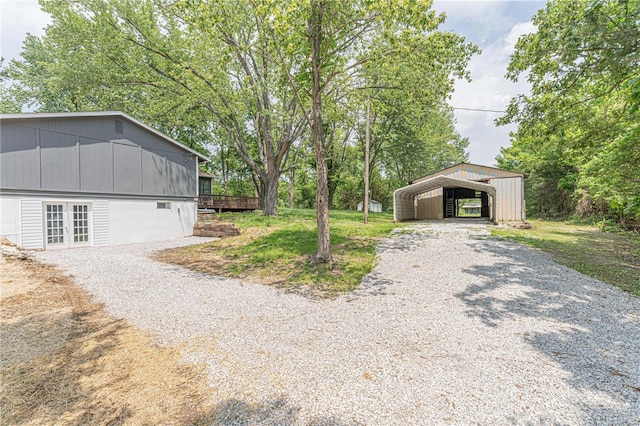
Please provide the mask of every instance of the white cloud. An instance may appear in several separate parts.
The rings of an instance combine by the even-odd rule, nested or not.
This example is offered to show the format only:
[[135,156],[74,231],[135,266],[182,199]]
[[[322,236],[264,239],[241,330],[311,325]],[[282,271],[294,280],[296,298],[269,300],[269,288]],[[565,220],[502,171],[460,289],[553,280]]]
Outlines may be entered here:
[[[535,31],[535,27],[529,20],[537,9],[544,5],[539,2],[520,3],[516,8],[513,3],[494,1],[436,1],[434,6],[437,11],[447,11],[447,22],[443,29],[452,30],[465,36],[467,40],[478,44],[483,53],[473,57],[469,64],[472,82],[458,80],[450,103],[453,107],[503,111],[511,98],[521,93],[529,93],[530,87],[526,81],[512,82],[504,78],[509,61],[509,56],[513,53],[518,37],[523,34]],[[493,121],[503,113],[455,110],[456,128],[463,137],[468,137],[470,141],[469,150],[471,162],[488,165],[493,165],[501,147],[510,146],[509,133],[517,130],[514,125],[496,127]]]
[[504,49],[507,54],[510,55],[515,51],[515,46],[520,36],[525,34],[537,32],[537,27],[533,23],[529,21],[530,22],[519,23],[514,26],[506,37]]
[[8,61],[19,56],[27,32],[40,37],[44,33],[44,29],[51,21],[49,15],[43,12],[36,0],[0,0],[0,46],[1,56]]
[[[509,61],[509,51],[506,47],[508,43],[507,37],[503,37],[494,43],[484,48],[482,54],[473,58],[470,63],[472,82],[457,80],[455,90],[450,104],[455,107],[503,111],[507,106],[511,98],[521,93],[527,93],[530,88],[526,81],[514,83],[504,78]],[[493,121],[503,113],[477,111],[455,110],[457,122],[456,129],[464,136],[469,137],[470,141],[469,150],[471,162],[489,165],[493,165],[501,147],[510,146],[509,133],[516,130],[514,125],[497,127]]]

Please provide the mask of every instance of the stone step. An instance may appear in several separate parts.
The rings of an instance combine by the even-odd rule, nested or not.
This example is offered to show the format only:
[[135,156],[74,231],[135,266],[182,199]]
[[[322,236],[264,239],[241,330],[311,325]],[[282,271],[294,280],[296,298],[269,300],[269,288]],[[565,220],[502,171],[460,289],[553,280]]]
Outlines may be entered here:
[[217,216],[215,213],[205,212],[207,213],[201,212],[199,212],[198,215],[198,222],[205,221],[212,221],[217,220]]
[[193,232],[194,236],[210,237],[214,237],[221,238],[235,236],[240,235],[241,229],[233,224],[229,223],[211,222],[198,222],[194,225]]

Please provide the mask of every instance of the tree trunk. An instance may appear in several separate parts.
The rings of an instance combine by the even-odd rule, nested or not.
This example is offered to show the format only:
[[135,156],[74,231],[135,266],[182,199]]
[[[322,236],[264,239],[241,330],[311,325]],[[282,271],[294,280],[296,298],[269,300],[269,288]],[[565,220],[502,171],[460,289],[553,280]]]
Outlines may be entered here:
[[224,149],[224,145],[222,146],[221,147],[221,164],[223,181],[224,195],[226,196],[230,195],[228,193],[229,186],[228,184],[229,176],[228,178],[229,170],[229,165],[227,160],[225,157]]
[[278,179],[276,176],[275,178],[271,178],[266,182],[263,183],[263,215],[268,216],[277,216],[278,186]]
[[295,192],[295,173],[296,172],[292,171],[289,176],[288,188],[289,202],[289,208],[292,209],[294,208]]
[[295,191],[295,187],[292,185],[291,185],[288,192],[289,196],[289,208],[292,209],[294,208]]
[[[293,154],[292,164],[289,165],[287,188],[287,191],[289,199],[289,209],[294,209],[295,193],[295,178],[298,156],[296,151],[294,151]],[[285,163],[289,157],[289,151],[286,156]]]
[[363,204],[364,220],[365,225],[368,223],[369,203],[369,165],[370,143],[370,101],[367,99],[366,122],[365,149],[364,180],[364,199]]
[[309,27],[311,46],[311,57],[313,76],[312,103],[312,124],[311,128],[314,145],[317,179],[316,209],[317,225],[317,236],[318,250],[314,260],[319,263],[328,263],[332,261],[330,245],[329,211],[328,194],[328,174],[326,160],[326,152],[323,135],[322,104],[322,89],[320,78],[322,33],[322,22],[324,2],[320,0],[316,0],[312,3]]
[[335,192],[337,188],[337,184],[329,183],[328,186],[328,201],[329,209],[333,209],[334,207],[334,198]]
[[316,255],[316,261],[320,263],[327,263],[332,261],[330,245],[329,210],[328,195],[328,190],[327,169],[325,159],[326,155],[322,142],[315,150],[317,181],[316,210],[318,233],[318,251]]

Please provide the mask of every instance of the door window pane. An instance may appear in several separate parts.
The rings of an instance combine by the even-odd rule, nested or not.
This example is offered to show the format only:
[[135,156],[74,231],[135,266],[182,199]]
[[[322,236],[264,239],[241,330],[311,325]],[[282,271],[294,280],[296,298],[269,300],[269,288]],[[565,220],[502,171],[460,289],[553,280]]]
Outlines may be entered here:
[[87,242],[89,241],[88,214],[88,205],[72,205],[73,217],[73,239],[74,243]]
[[63,205],[59,204],[49,204],[46,206],[47,218],[47,244],[64,244],[63,211]]

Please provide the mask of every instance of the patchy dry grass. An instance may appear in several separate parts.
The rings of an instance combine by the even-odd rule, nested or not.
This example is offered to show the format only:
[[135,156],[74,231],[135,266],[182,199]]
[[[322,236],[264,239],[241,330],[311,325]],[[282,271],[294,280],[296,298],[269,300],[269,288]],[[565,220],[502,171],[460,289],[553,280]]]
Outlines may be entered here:
[[557,262],[577,270],[585,274],[601,280],[632,294],[640,296],[640,235],[632,232],[603,232],[593,226],[549,221],[532,220],[533,229],[528,230],[510,229],[497,229],[492,231],[492,235],[508,238],[540,249],[552,255]]
[[1,375],[0,410],[3,424],[39,425],[43,424],[124,425],[161,424],[182,425],[197,421],[205,412],[207,386],[203,368],[180,363],[180,355],[176,350],[156,347],[150,339],[124,321],[110,318],[101,306],[92,302],[88,294],[54,268],[29,259],[22,260],[2,257],[0,258],[1,280],[0,315],[2,351],[0,358]]
[[317,235],[315,214],[314,210],[280,209],[278,217],[265,217],[258,213],[220,214],[219,221],[232,222],[243,230],[242,235],[206,244],[167,250],[158,255],[158,259],[165,262],[179,264],[198,271],[216,275],[240,278],[253,282],[273,285],[315,296],[334,296],[357,288],[363,276],[371,271],[375,263],[375,244],[392,230],[403,225],[395,224],[390,214],[369,214],[369,225],[362,224],[362,213],[339,211],[330,212],[332,253],[335,261],[330,265],[317,265],[310,261],[317,248]]

